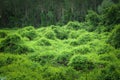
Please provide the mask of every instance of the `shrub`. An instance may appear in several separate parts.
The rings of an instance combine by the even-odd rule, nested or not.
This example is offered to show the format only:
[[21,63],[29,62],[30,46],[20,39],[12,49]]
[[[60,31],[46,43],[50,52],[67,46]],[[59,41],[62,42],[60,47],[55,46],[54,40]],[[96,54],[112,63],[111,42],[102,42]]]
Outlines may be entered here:
[[117,60],[117,57],[112,53],[113,54],[108,54],[102,55],[100,56],[100,60],[108,61],[112,61],[110,62]]
[[80,46],[73,48],[72,53],[79,54],[79,53],[82,54],[86,54],[91,52],[91,48],[90,47],[86,45],[81,45],[83,46]]
[[79,44],[77,40],[75,39],[71,41],[70,44],[72,46],[78,46]]
[[3,31],[0,31],[0,38],[5,38],[7,35],[7,33]]
[[87,16],[86,14],[85,20],[91,24],[92,25],[94,26],[92,27],[90,27],[90,31],[94,31],[97,27],[95,26],[98,26],[100,21],[100,16],[95,12],[91,10],[89,10]]
[[118,25],[116,25],[114,30],[113,28],[113,30],[109,36],[108,40],[107,41],[109,44],[116,48],[120,48],[120,24]]
[[107,8],[112,7],[110,6],[114,5],[113,1],[111,0],[103,0],[101,4],[101,5],[98,6],[98,11],[100,14],[105,13]]
[[75,21],[73,22],[72,21],[68,22],[68,24],[66,26],[67,29],[78,30],[82,28],[79,22]]
[[91,41],[92,39],[92,37],[95,37],[90,35],[91,34],[85,33],[84,34],[79,36],[76,41],[76,39],[75,39],[70,42],[70,45],[75,46],[79,45],[83,45]]
[[107,44],[105,44],[101,46],[97,51],[98,54],[101,54],[108,53],[114,50],[115,49],[111,46]]
[[49,40],[45,38],[42,38],[38,40],[36,44],[39,46],[51,46],[51,44]]
[[120,78],[120,67],[117,66],[120,64],[113,63],[115,64],[111,64],[107,67],[102,70],[101,69],[101,73],[98,77],[98,80],[119,80]]
[[26,37],[30,40],[32,40],[37,37],[37,33],[34,28],[35,27],[29,26],[27,27],[26,27],[20,30],[19,32],[22,37]]
[[14,35],[10,35],[6,37],[3,41],[1,41],[0,47],[0,51],[3,52],[17,53],[25,53],[31,51],[31,49],[24,45],[23,44],[22,38],[18,35],[16,34],[12,34]]
[[62,40],[67,39],[68,39],[69,34],[68,36],[69,32],[66,28],[62,27],[57,27],[53,29],[55,33],[57,38]]
[[54,55],[52,54],[39,54],[31,56],[30,55],[30,59],[33,61],[40,63],[41,65],[50,64],[51,63],[52,64],[53,63]]
[[50,30],[47,30],[44,35],[45,35],[46,38],[51,39],[55,39],[55,35],[56,36],[54,31]]
[[69,34],[69,38],[71,38],[75,39],[79,37],[80,35],[85,33],[85,35],[87,31],[84,29],[80,29],[82,30],[76,30],[78,31],[71,30]]
[[1,53],[0,56],[1,57],[0,60],[0,67],[6,66],[13,63],[15,61],[16,61],[17,58],[14,56],[10,55],[6,55]]
[[[105,19],[103,20],[105,20],[105,24],[110,25],[119,24],[120,22],[120,11],[119,13],[120,9],[120,4],[116,4],[118,5],[114,5],[108,8],[105,14],[104,13],[105,17],[104,15]],[[108,27],[108,30],[112,30],[113,27],[109,26],[111,27]],[[113,16],[114,16],[114,17],[113,18]]]
[[0,67],[0,74],[5,77],[6,77],[7,80],[34,80],[34,78],[38,80],[44,80],[40,78],[42,78],[38,71],[40,71],[41,73],[42,69],[41,71],[41,66],[40,65],[36,63],[31,61],[24,57],[25,55],[24,56],[20,56],[16,57],[18,55],[13,56],[17,58],[14,59],[18,59],[13,62],[11,62],[13,63],[6,66]]
[[95,31],[100,34],[101,33],[105,32],[106,31],[106,27],[104,26],[99,26]]
[[77,31],[71,31],[69,34],[69,38],[73,38],[74,39],[78,37],[79,37],[80,33]]
[[80,45],[85,44],[90,41],[92,40],[91,35],[87,33],[88,34],[86,34],[79,36],[77,40],[78,40],[78,44]]
[[56,56],[58,57],[56,57],[55,60],[57,63],[58,64],[62,65],[67,66],[68,63],[70,59],[73,54],[72,54],[69,52],[65,51],[60,54]]
[[95,66],[93,62],[86,57],[81,55],[77,55],[73,56],[70,60],[70,61],[68,65],[72,67],[77,70],[83,70],[84,71],[93,69]]
[[67,68],[59,67],[58,68],[54,67],[49,67],[45,68],[43,75],[43,78],[46,80],[73,80],[78,79],[78,74],[76,70],[75,72],[75,70],[71,68]]
[[120,59],[120,50],[115,50],[115,54],[118,59]]

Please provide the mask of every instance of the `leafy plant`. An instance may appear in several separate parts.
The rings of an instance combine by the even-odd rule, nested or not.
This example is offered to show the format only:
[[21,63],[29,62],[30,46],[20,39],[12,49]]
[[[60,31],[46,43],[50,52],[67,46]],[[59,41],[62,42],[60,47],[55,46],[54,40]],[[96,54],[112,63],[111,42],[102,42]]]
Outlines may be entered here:
[[87,22],[92,25],[94,26],[89,27],[89,31],[93,31],[96,30],[96,29],[100,22],[100,16],[95,12],[91,10],[89,10],[87,15],[86,16],[85,21],[86,19],[86,23]]
[[67,29],[76,30],[78,30],[82,28],[82,27],[79,22],[75,21],[73,22],[72,21],[68,22],[68,24],[66,26]]
[[56,37],[56,35],[54,31],[52,30],[46,30],[45,34],[44,34],[46,38],[51,39],[55,39]]
[[72,54],[69,52],[65,51],[60,54],[56,56],[55,61],[56,62],[58,62],[56,63],[62,65],[67,66],[68,63],[70,59],[73,54]]
[[85,54],[90,53],[92,49],[90,47],[86,45],[81,45],[83,46],[79,46],[72,49],[72,53],[79,54]]
[[93,62],[86,57],[81,55],[77,55],[73,56],[70,60],[70,61],[68,65],[73,67],[74,69],[79,70],[83,70],[84,71],[94,69],[95,65]]
[[1,41],[0,48],[1,53],[2,52],[6,52],[17,53],[22,54],[20,53],[25,53],[33,50],[27,47],[28,46],[23,45],[23,42],[21,36],[17,35],[19,34],[14,34],[12,35],[7,36],[4,40]]
[[30,59],[33,61],[40,63],[41,65],[50,64],[51,63],[52,64],[53,63],[54,55],[55,54],[41,54],[39,55],[40,54],[36,55],[30,56]]
[[120,48],[120,25],[116,25],[115,28],[114,28],[109,36],[109,37],[107,41],[109,44],[116,48]]
[[29,26],[27,27],[26,27],[20,30],[19,33],[22,37],[26,37],[30,40],[32,40],[37,37],[37,33],[34,28],[35,27]]
[[111,64],[107,67],[102,70],[101,69],[101,73],[98,77],[98,80],[116,80],[120,79],[120,75],[119,77],[120,73],[119,65],[118,68],[115,62],[114,64]]
[[51,46],[51,44],[49,40],[45,38],[42,38],[38,40],[36,44],[40,46]]
[[0,31],[0,38],[5,38],[7,35],[8,34],[4,31]]
[[57,27],[53,29],[55,33],[57,38],[62,40],[67,39],[68,39],[69,34],[68,36],[69,32],[66,28],[62,27]]

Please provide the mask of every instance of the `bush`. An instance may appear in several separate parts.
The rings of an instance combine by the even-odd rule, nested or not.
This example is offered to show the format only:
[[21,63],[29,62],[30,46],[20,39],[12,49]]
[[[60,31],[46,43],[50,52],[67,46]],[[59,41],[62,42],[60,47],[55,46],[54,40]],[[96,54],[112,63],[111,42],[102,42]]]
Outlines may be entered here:
[[23,46],[23,42],[21,36],[20,36],[16,34],[12,34],[14,35],[10,35],[6,37],[3,41],[1,41],[0,47],[0,51],[3,52],[17,53],[25,53],[31,51],[31,49],[24,45]]
[[77,70],[83,70],[84,71],[93,69],[95,66],[93,62],[86,57],[81,55],[77,55],[73,56],[70,60],[70,61],[68,65],[72,67]]
[[7,33],[3,31],[0,31],[0,38],[5,38],[7,35]]
[[27,27],[26,27],[20,30],[19,33],[22,37],[26,37],[30,40],[32,40],[37,37],[37,33],[34,28],[35,27],[29,26]]
[[41,39],[37,41],[37,45],[40,46],[51,46],[51,44],[49,40],[45,38],[41,38]]
[[47,30],[44,35],[45,35],[46,38],[51,39],[55,39],[56,34],[55,33],[55,32],[51,30]]
[[99,26],[95,31],[100,34],[101,33],[107,32],[106,31],[106,27],[104,26]]
[[15,56],[15,60],[12,61],[12,59],[11,61],[12,63],[8,65],[6,65],[2,67],[0,67],[0,74],[8,80],[34,80],[34,78],[38,80],[43,80],[41,76],[42,75],[38,73],[41,72],[42,72],[41,67],[40,65],[27,59],[25,55],[24,56],[14,55],[7,55],[11,58],[11,56],[13,60]]
[[81,34],[83,34],[87,32],[85,29],[80,29],[82,30],[76,30],[78,31],[71,30],[69,34],[69,38],[73,38],[74,39],[78,38]]
[[120,48],[120,24],[118,25],[116,25],[114,30],[113,28],[113,30],[109,36],[108,41],[107,42],[111,45],[116,48]]
[[51,63],[52,64],[53,63],[54,55],[52,54],[36,54],[38,55],[34,55],[30,56],[30,59],[33,61],[40,63],[41,65],[50,64]]
[[119,60],[120,58],[120,50],[116,50],[115,53],[116,56]]
[[77,80],[79,75],[78,74],[76,70],[75,72],[75,70],[71,68],[67,68],[59,67],[58,68],[54,67],[47,67],[44,69],[43,78],[46,80]]
[[70,44],[70,45],[75,46],[79,45],[83,45],[91,41],[92,39],[92,37],[95,37],[90,35],[91,34],[85,33],[84,34],[79,36],[77,39],[76,41],[76,39],[71,41]]
[[79,22],[76,21],[74,22],[71,21],[69,22],[68,23],[66,26],[67,29],[78,30],[82,28]]
[[115,49],[111,46],[107,44],[105,44],[101,46],[97,51],[98,54],[103,54],[108,53],[114,50]]
[[85,44],[90,41],[92,40],[91,35],[87,33],[88,34],[86,34],[79,36],[77,40],[78,40],[78,44],[80,45]]
[[67,66],[68,63],[70,59],[73,54],[72,54],[69,52],[65,51],[60,54],[56,56],[58,57],[56,57],[55,60],[57,63],[58,64],[62,65]]
[[75,39],[71,41],[70,44],[72,46],[78,46],[79,44],[77,40]]
[[94,26],[92,27],[91,27],[90,31],[94,31],[97,27],[95,26],[98,26],[100,21],[100,16],[95,12],[91,10],[89,10],[88,13],[85,18],[86,22],[88,22],[92,25]]
[[69,34],[69,38],[73,38],[74,39],[78,37],[79,37],[80,33],[77,32],[79,31],[71,31]]
[[103,0],[100,6],[98,6],[98,11],[100,14],[105,13],[107,8],[112,7],[110,6],[114,5],[113,1],[111,0]]
[[120,78],[120,67],[117,66],[120,64],[113,63],[115,64],[111,64],[107,67],[102,70],[101,69],[101,73],[98,77],[98,80],[119,80]]
[[10,55],[6,55],[1,53],[0,56],[1,57],[0,60],[0,67],[6,66],[13,63],[13,62],[17,60],[18,59],[14,56]]
[[108,61],[112,62],[113,60],[113,62],[117,60],[117,57],[112,53],[113,54],[108,54],[102,55],[100,56],[100,60]]
[[[120,9],[120,4],[116,4],[118,5],[114,5],[110,7],[109,7],[104,15],[105,19],[103,20],[105,20],[105,24],[110,25],[119,24],[120,22],[120,11],[119,13]],[[109,26],[111,27],[108,27],[108,30],[112,30],[113,27]],[[114,17],[113,18],[113,16],[114,16]]]
[[85,45],[81,46],[80,46],[73,48],[72,53],[79,54],[86,54],[91,52],[91,48],[89,46]]
[[55,33],[57,38],[62,40],[67,39],[68,39],[69,35],[68,36],[69,32],[66,28],[62,27],[56,27],[53,29]]

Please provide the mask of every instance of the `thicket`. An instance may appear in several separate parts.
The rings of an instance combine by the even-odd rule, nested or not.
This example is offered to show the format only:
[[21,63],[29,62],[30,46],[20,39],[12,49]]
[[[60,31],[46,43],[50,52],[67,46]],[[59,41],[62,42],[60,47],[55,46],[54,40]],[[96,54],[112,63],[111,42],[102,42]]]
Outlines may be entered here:
[[4,40],[1,41],[0,46],[0,52],[5,52],[16,53],[14,54],[18,53],[21,54],[22,53],[26,53],[31,51],[33,50],[28,47],[29,46],[24,45],[24,43],[20,35],[16,34],[11,35],[7,36]]
[[7,35],[8,34],[4,31],[0,31],[0,38],[5,38]]
[[38,36],[36,31],[33,26],[28,26],[24,28],[23,28],[17,32],[23,37],[25,37],[29,39],[29,40],[33,40],[34,39]]
[[[35,80],[33,79],[40,80],[119,80],[120,78],[120,48],[120,20],[119,16],[120,8],[119,4],[114,4],[120,0],[114,0],[114,2],[112,0],[88,0],[84,1],[78,0],[65,0],[61,1],[55,0],[36,0],[36,2],[26,0],[22,5],[22,0],[11,0],[11,2],[7,0],[1,1],[0,10],[0,25],[7,26],[12,27],[10,26],[21,27],[26,25],[27,27],[16,29],[18,28],[8,29],[1,29],[0,32],[0,79],[13,80]],[[42,27],[41,26],[51,25],[52,26]],[[40,29],[35,27],[40,25]],[[94,4],[87,4],[92,2]],[[27,25],[34,25],[36,26],[29,26]],[[67,25],[61,26],[66,23]],[[92,5],[92,8],[88,7]],[[91,9],[88,12],[88,8]],[[98,9],[98,4],[100,4]]]
[[57,38],[62,40],[67,39],[68,39],[69,35],[69,30],[65,29],[67,28],[61,27],[56,27],[52,30],[55,32]]
[[70,59],[73,55],[73,53],[72,52],[64,51],[63,52],[57,55],[55,59],[55,62],[59,65],[67,66],[70,60]]
[[98,77],[98,80],[116,80],[120,79],[120,75],[119,77],[120,73],[118,69],[120,68],[119,66],[118,66],[114,63],[115,64],[111,64],[107,67],[102,70],[101,69],[101,73]]
[[52,45],[50,41],[48,40],[50,39],[42,38],[40,39],[35,43],[39,46],[51,46]]
[[74,69],[79,70],[85,71],[94,69],[95,65],[94,62],[93,62],[90,60],[85,56],[80,55],[76,55],[74,56],[73,56],[68,64],[68,65],[73,67]]
[[118,26],[117,24],[110,34],[108,39],[108,43],[112,45],[112,46],[116,48],[120,48],[120,23]]

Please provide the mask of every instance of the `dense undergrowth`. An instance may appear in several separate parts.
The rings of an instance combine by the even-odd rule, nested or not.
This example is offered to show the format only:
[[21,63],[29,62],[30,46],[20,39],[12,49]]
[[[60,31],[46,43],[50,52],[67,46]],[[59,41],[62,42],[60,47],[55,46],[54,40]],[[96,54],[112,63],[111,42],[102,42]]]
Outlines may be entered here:
[[3,80],[119,80],[120,78],[120,29],[120,25],[116,25],[114,28],[111,32],[103,31],[101,29],[101,32],[97,30],[98,28],[92,32],[89,28],[89,30],[85,27],[86,23],[73,22],[69,22],[69,23],[63,26],[54,26],[54,25],[46,27],[43,27],[35,29],[34,27],[30,26],[20,29],[13,29],[12,31],[9,29],[1,29],[0,32],[0,79]]
[[[89,10],[87,15],[85,17],[85,21],[83,22],[71,21],[69,22],[65,25],[59,26],[61,25],[53,25],[45,27],[36,28],[32,26],[28,26],[21,28],[16,28],[8,29],[4,28],[0,29],[0,80],[120,80],[120,26],[120,4],[114,4],[108,1],[109,5],[104,2],[102,4],[98,9],[98,12],[93,11]],[[106,1],[108,0],[103,0]]]

